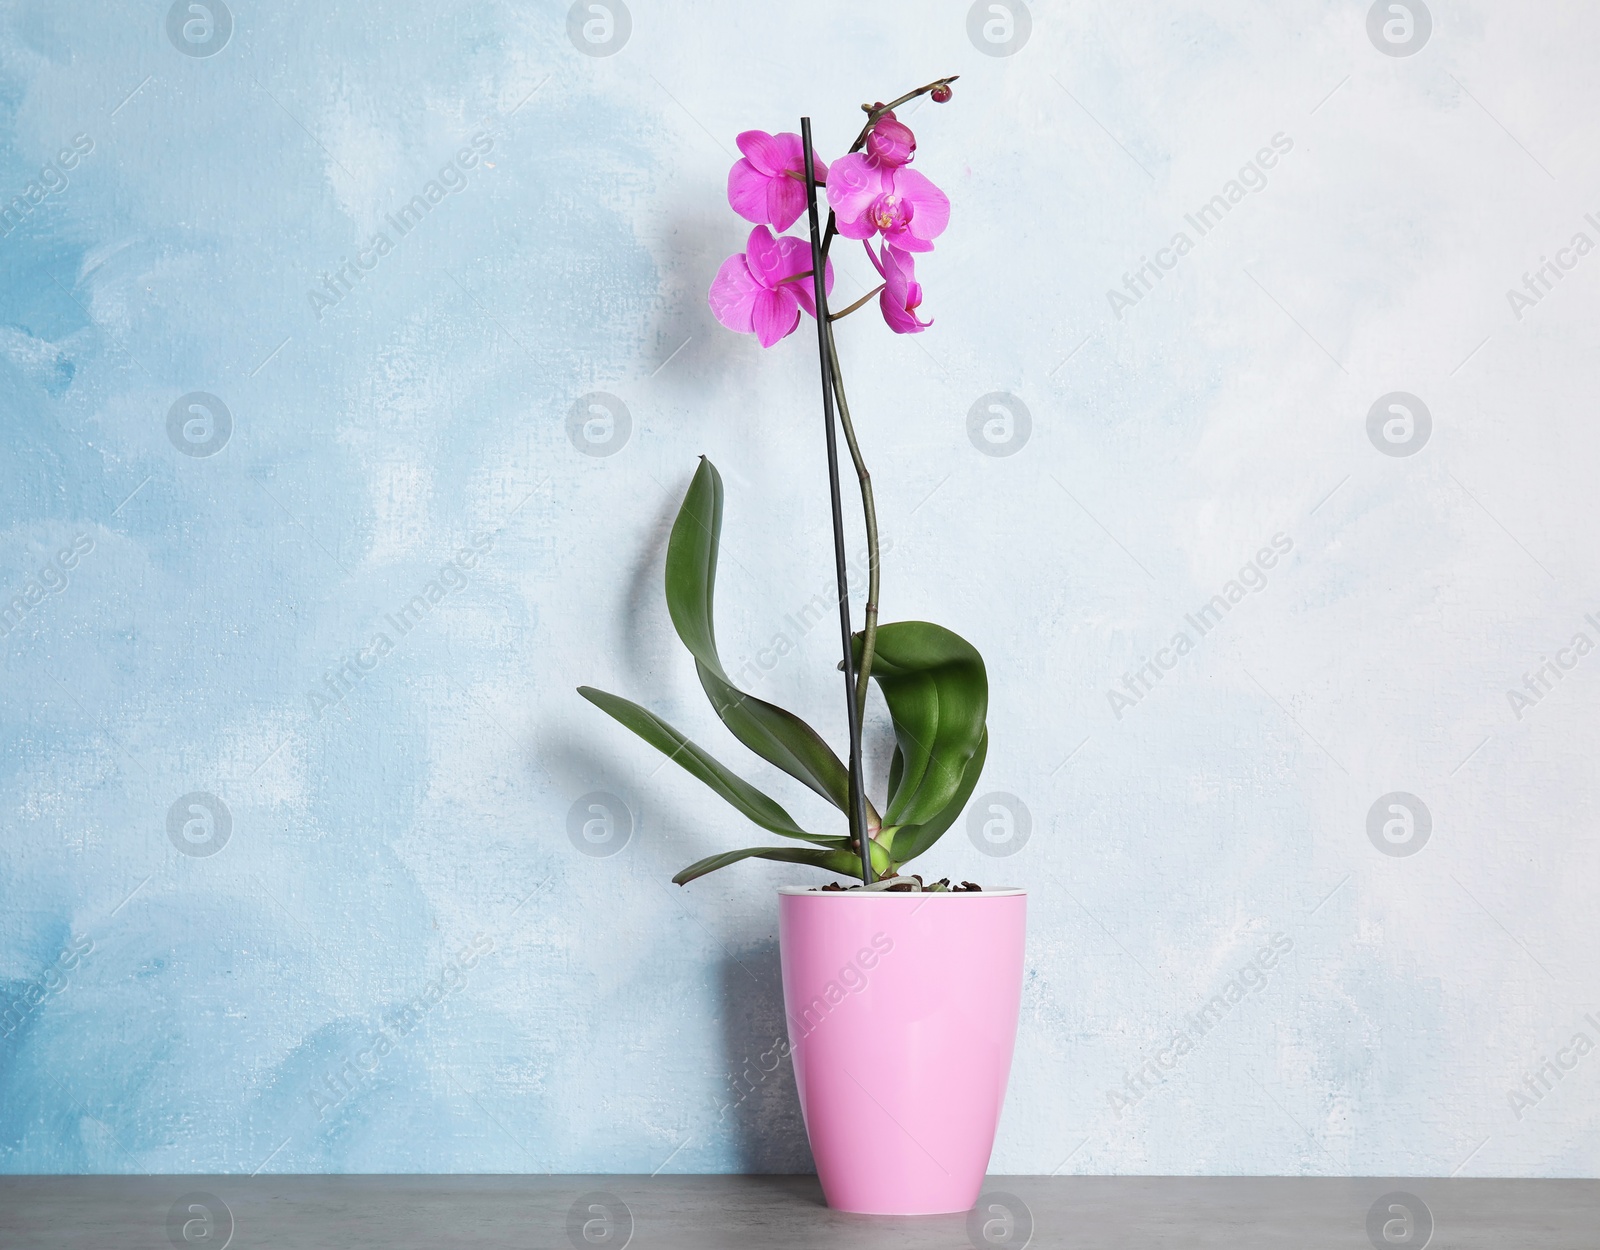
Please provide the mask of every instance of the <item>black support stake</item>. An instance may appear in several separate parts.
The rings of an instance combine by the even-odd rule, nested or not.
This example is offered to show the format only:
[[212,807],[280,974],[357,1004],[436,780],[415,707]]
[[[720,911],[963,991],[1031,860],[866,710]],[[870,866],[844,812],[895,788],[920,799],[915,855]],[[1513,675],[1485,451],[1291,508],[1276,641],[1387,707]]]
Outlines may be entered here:
[[848,580],[838,464],[832,364],[828,336],[828,312],[822,237],[819,219],[810,119],[803,116],[801,126],[812,257],[812,276],[818,332],[838,598],[849,730],[849,820],[852,833],[860,849],[862,882],[869,885],[874,881],[868,837],[862,763],[861,723],[855,693],[856,680],[848,592]]

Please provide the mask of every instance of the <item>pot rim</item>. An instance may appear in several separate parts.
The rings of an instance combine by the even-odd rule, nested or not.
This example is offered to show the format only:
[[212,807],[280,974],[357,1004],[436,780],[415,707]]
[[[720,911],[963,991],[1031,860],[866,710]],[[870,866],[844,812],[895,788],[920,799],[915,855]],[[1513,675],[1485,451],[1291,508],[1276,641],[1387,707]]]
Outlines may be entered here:
[[791,886],[782,886],[777,888],[780,896],[812,896],[826,898],[878,899],[882,898],[897,899],[913,898],[925,900],[942,899],[970,899],[1026,897],[1027,889],[1019,887],[1004,887],[986,888],[979,891],[941,891],[937,892],[921,891],[900,891],[892,892],[881,890],[822,891],[813,887]]

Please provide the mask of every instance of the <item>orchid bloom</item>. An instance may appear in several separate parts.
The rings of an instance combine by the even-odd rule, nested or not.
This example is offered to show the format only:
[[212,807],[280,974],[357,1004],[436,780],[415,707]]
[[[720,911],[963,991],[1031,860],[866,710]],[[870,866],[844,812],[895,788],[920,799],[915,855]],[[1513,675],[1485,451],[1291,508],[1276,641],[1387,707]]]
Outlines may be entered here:
[[[775,237],[766,225],[758,225],[749,235],[746,252],[729,257],[721,267],[709,290],[709,306],[720,323],[735,332],[755,334],[762,347],[770,347],[798,328],[800,310],[816,316],[810,243],[797,237]],[[825,289],[831,292],[833,276],[831,262],[825,267]]]
[[882,261],[874,254],[870,244],[864,244],[870,258],[884,280],[884,286],[879,298],[880,309],[888,326],[895,332],[901,334],[919,333],[933,323],[918,319],[916,312],[922,301],[922,286],[914,278],[914,259],[911,254],[886,244],[882,247]]
[[951,207],[945,194],[920,173],[906,167],[875,167],[859,153],[841,158],[832,168],[828,185],[828,200],[836,215],[838,234],[849,239],[866,239],[881,233],[885,242],[910,253],[932,251],[933,241],[947,226]]
[[916,144],[912,131],[888,112],[875,123],[867,138],[866,151],[849,154],[833,164],[827,187],[829,204],[834,211],[839,235],[852,239],[866,239],[881,233],[885,242],[905,252],[927,252],[948,224],[950,206],[947,197],[928,178],[905,166],[914,156]]
[[[784,231],[806,210],[803,149],[800,135],[792,133],[771,134],[752,129],[737,135],[736,143],[744,156],[730,170],[727,187],[729,203],[746,220]],[[828,166],[821,158],[814,156],[815,176],[820,186],[828,177]]]

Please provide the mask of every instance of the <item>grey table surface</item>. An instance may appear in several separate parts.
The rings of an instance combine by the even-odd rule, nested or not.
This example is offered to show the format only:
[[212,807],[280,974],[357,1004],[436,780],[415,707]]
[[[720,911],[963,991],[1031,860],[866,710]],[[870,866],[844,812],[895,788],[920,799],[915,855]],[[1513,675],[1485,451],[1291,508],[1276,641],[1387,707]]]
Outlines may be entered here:
[[798,1176],[394,1176],[0,1177],[0,1249],[77,1248],[356,1250],[366,1247],[517,1247],[577,1250],[828,1247],[849,1250],[993,1247],[1216,1247],[1222,1250],[1399,1247],[1591,1250],[1600,1246],[1600,1180],[990,1177],[978,1214],[911,1218],[851,1216],[827,1210],[814,1177]]

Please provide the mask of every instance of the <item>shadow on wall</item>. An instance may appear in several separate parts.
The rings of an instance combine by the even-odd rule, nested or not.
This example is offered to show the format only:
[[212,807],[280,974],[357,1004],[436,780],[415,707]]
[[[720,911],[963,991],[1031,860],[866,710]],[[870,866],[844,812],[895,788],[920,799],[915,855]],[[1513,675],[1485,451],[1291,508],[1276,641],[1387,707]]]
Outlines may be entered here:
[[731,1138],[733,1171],[744,1173],[810,1174],[815,1170],[798,1101],[783,1005],[778,942],[768,939],[722,962],[720,981],[726,1084],[718,1099],[720,1129]]
[[638,554],[628,578],[621,645],[616,652],[629,674],[640,682],[642,688],[657,674],[664,655],[686,656],[674,632],[665,602],[664,583],[665,557],[672,527],[692,473],[691,469],[672,476],[674,493],[663,498],[650,526],[649,540]]

